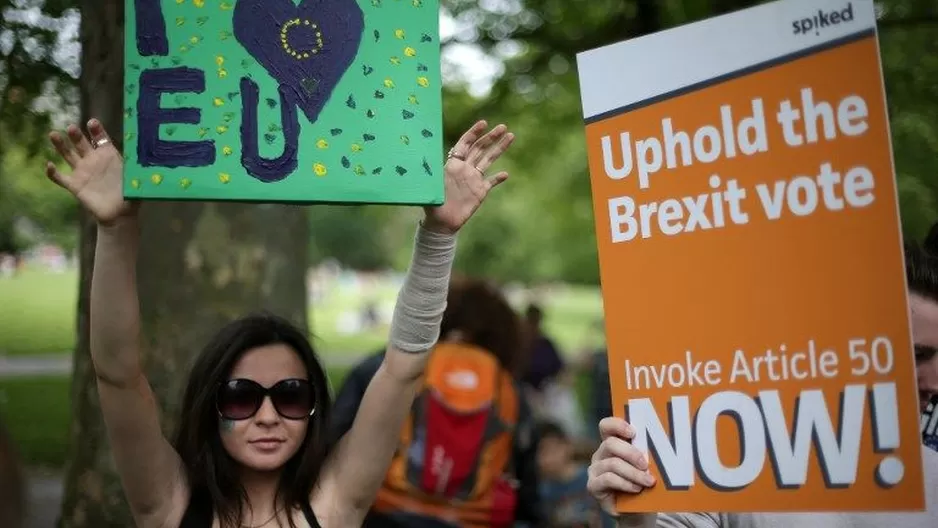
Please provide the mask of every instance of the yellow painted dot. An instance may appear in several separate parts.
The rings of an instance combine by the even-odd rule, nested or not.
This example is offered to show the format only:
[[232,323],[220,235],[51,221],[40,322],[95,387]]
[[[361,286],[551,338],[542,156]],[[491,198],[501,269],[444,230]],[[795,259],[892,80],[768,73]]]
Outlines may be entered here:
[[394,88],[394,83],[392,79],[388,78],[386,78],[383,83],[385,87],[390,88]]
[[321,177],[326,175],[327,173],[327,169],[325,165],[317,162],[313,166],[313,170],[316,175]]
[[389,60],[390,63],[397,65],[401,64],[401,62],[400,58],[396,56],[392,56]]
[[176,0],[177,5],[178,4],[180,4],[184,3],[185,0]]
[[193,4],[197,7],[200,8],[204,7],[204,0],[193,0]]
[[224,156],[229,156],[233,153],[233,149],[229,146],[228,147],[227,145],[222,148],[222,152]]
[[395,37],[399,39],[404,39],[405,37],[405,31],[402,29],[396,29],[394,32]]
[[193,45],[198,44],[199,40],[200,39],[196,36],[192,36],[191,38],[190,36],[189,42]]
[[184,189],[186,189],[191,186],[192,181],[188,178],[182,178],[180,181],[180,186]]
[[205,137],[208,133],[208,129],[204,128],[205,127],[200,127],[197,132],[200,138],[201,138]]
[[422,87],[428,87],[429,85],[429,80],[426,76],[421,76],[417,78],[417,84]]
[[220,5],[220,9],[223,10],[228,10],[232,9],[232,5],[228,2],[222,2]]
[[404,54],[409,57],[413,57],[417,54],[416,50],[412,47],[409,47],[409,46],[404,48]]
[[362,145],[361,145],[357,143],[352,143],[351,148],[352,152],[361,152],[363,149]]
[[223,134],[228,131],[228,126],[224,125],[220,125],[216,127],[216,131],[220,134]]
[[214,106],[219,107],[224,105],[225,103],[223,99],[219,97],[215,97],[214,99],[213,97],[213,102]]
[[135,189],[139,189],[140,187],[140,180],[135,178],[131,180],[131,186]]
[[185,18],[183,17],[176,17],[175,22],[177,26],[183,26],[185,23]]
[[183,53],[187,52],[189,48],[185,45],[181,45],[179,48],[180,52],[184,52]]
[[419,104],[417,96],[414,94],[410,94],[408,97],[408,101],[412,104]]
[[317,148],[322,149],[326,149],[330,146],[329,145],[328,141],[324,139],[319,139],[316,143]]
[[353,172],[358,175],[364,175],[365,171],[363,166],[359,164],[358,164],[354,167]]
[[159,185],[163,180],[163,179],[162,175],[158,174],[152,174],[150,178],[151,182],[155,185]]
[[225,59],[222,55],[218,55],[217,57],[216,55],[215,61],[218,66],[222,66],[224,64],[225,60]]
[[224,184],[226,184],[230,182],[230,175],[227,173],[222,172],[218,174],[219,181]]
[[228,74],[227,70],[223,68],[222,68],[218,70],[218,77],[222,79],[226,78]]

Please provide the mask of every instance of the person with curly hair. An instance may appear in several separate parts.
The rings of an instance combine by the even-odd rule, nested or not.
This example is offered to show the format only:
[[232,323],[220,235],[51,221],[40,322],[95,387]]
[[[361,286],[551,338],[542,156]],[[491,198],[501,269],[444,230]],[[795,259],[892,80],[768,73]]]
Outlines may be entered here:
[[[400,434],[398,453],[386,476],[373,509],[364,526],[406,526],[414,528],[508,526],[516,522],[541,527],[543,519],[537,472],[537,441],[533,414],[523,394],[519,378],[524,365],[522,337],[519,318],[497,287],[481,280],[461,278],[453,280],[441,324],[441,340],[430,354],[430,362],[408,420]],[[382,352],[361,361],[348,376],[336,398],[331,434],[335,443],[347,433],[369,383],[382,362]]]

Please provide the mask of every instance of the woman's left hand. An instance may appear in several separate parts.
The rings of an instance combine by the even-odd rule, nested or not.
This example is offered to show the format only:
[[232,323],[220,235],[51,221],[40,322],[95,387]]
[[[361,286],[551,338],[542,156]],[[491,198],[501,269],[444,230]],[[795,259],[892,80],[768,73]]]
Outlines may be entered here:
[[500,124],[483,135],[488,124],[483,120],[476,123],[464,134],[448,154],[444,170],[444,184],[445,192],[444,203],[439,206],[426,207],[424,225],[431,230],[447,233],[456,233],[477,210],[491,190],[508,178],[508,172],[502,171],[490,177],[484,173],[507,149],[514,139],[514,134],[510,133],[505,125]]

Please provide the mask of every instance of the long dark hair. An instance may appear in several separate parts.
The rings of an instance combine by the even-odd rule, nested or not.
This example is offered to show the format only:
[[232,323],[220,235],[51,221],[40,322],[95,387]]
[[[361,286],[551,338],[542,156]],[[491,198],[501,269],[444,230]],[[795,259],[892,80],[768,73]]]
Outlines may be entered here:
[[441,325],[441,337],[452,331],[461,331],[468,341],[489,351],[496,357],[504,368],[514,375],[520,374],[519,370],[524,364],[524,352],[518,316],[505,297],[496,285],[480,279],[458,276],[451,281],[447,302]]
[[[210,503],[222,526],[238,526],[247,500],[246,492],[240,482],[237,464],[224,449],[219,435],[216,402],[216,390],[227,378],[239,358],[250,349],[273,344],[284,344],[296,352],[303,362],[315,392],[316,412],[310,417],[306,434],[299,449],[284,466],[276,495],[278,502],[293,511],[308,503],[326,456],[326,428],[329,422],[332,404],[325,373],[306,335],[288,321],[272,314],[263,313],[246,316],[230,323],[220,330],[202,351],[192,368],[182,401],[178,429],[173,443],[185,466],[192,495],[191,501],[202,504]],[[290,516],[290,528],[296,528]]]

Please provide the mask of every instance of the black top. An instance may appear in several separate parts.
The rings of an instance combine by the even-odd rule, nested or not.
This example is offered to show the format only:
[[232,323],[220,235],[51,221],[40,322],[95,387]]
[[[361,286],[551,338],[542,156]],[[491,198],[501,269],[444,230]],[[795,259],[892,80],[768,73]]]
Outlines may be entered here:
[[[211,528],[213,520],[213,511],[209,500],[197,499],[194,494],[188,506],[181,522],[178,528]],[[311,507],[308,502],[303,502],[302,509],[305,518],[310,528],[321,528]]]

